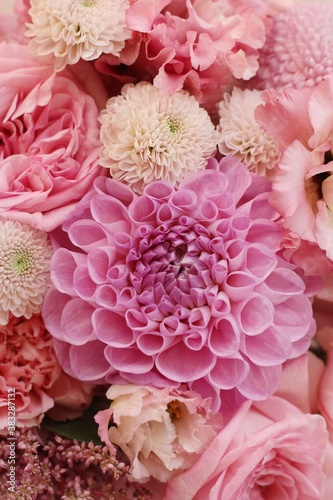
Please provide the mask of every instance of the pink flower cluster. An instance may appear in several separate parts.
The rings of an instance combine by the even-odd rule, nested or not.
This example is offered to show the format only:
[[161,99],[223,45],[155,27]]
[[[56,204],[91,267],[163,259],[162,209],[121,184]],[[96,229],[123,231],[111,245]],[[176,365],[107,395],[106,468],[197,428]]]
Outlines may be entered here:
[[54,350],[51,335],[47,332],[40,316],[36,315],[29,320],[12,317],[6,326],[0,326],[0,432],[7,428],[8,418],[8,391],[9,387],[14,393],[16,425],[20,427],[31,427],[40,423],[45,413],[50,410],[53,418],[57,419],[76,418],[90,404],[92,397],[92,386],[72,378],[65,373],[57,360]]
[[124,381],[160,386],[175,385],[185,382],[205,397],[214,395],[216,411],[220,405],[220,392],[236,390],[245,398],[264,399],[278,387],[283,362],[305,352],[314,333],[311,304],[305,293],[305,284],[289,264],[278,256],[281,235],[275,220],[275,213],[268,204],[269,182],[249,172],[235,159],[223,159],[219,165],[216,160],[210,160],[208,169],[189,176],[181,182],[178,190],[165,182],[153,182],[146,187],[142,196],[136,196],[127,186],[102,177],[95,181],[94,189],[81,201],[63,227],[71,241],[55,251],[51,263],[51,274],[54,285],[45,298],[43,314],[47,327],[57,340],[57,349],[62,365],[74,376],[82,380],[111,382]]
[[[110,74],[122,83],[143,80],[153,80],[155,86],[170,94],[183,88],[189,91],[206,107],[212,109],[221,97],[221,88],[230,83],[234,78],[247,80],[254,76],[258,68],[258,50],[264,45],[266,28],[270,23],[269,16],[276,11],[274,7],[263,1],[188,0],[183,2],[176,0],[137,0],[132,2],[126,14],[127,25],[133,30],[132,40],[128,41],[119,58],[103,54],[96,63],[96,68],[104,73]],[[129,67],[125,73],[123,66],[116,68],[120,63]]]

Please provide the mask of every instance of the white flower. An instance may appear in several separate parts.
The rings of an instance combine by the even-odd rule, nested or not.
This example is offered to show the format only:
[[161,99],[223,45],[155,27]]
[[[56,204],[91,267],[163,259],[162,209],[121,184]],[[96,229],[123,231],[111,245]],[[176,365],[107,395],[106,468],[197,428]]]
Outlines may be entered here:
[[220,120],[217,129],[220,133],[220,137],[218,146],[220,152],[224,155],[233,155],[243,163],[251,170],[259,174],[264,175],[271,176],[278,157],[278,153],[274,139],[267,134],[255,120],[255,110],[257,106],[263,103],[260,96],[261,92],[257,90],[245,90],[235,87],[231,93],[226,93],[223,100],[219,104],[219,110]]
[[117,56],[125,45],[125,40],[131,37],[131,31],[126,27],[125,18],[125,13],[129,5],[129,0],[31,0],[31,7],[29,11],[32,23],[27,25],[29,29],[25,34],[33,38],[28,45],[34,55],[40,55],[55,54],[55,69],[60,71],[68,64],[75,64],[81,58],[85,60],[95,60],[103,53],[111,54]]
[[110,168],[110,174],[114,179],[123,181],[131,186],[135,192],[141,193],[145,185],[156,180],[169,181],[175,186],[190,173],[204,168],[208,158],[215,155],[218,135],[206,111],[200,107],[195,98],[186,92],[182,91],[168,95],[148,82],[141,82],[135,86],[131,84],[125,85],[122,90],[122,95],[109,99],[106,109],[102,111],[100,116],[101,128],[101,141],[103,145],[100,155],[100,165]]
[[50,261],[52,253],[52,248],[46,233],[38,231],[26,225],[22,225],[18,222],[6,221],[0,221],[0,324],[7,324],[10,312],[17,317],[23,316],[29,319],[34,314],[40,312],[44,295],[48,286],[50,271]]

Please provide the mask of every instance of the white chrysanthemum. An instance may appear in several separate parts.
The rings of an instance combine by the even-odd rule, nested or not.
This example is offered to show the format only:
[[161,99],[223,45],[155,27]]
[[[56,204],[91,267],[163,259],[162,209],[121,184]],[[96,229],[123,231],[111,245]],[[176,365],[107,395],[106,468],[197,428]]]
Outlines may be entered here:
[[132,32],[126,26],[125,13],[129,5],[129,0],[31,0],[31,7],[29,11],[32,23],[26,25],[30,28],[25,35],[34,38],[30,41],[29,46],[33,54],[38,55],[55,54],[55,69],[60,71],[68,64],[75,64],[81,58],[88,61],[96,59],[103,53],[111,54],[117,56],[125,45],[125,40],[130,38]]
[[263,102],[260,96],[261,92],[256,90],[242,90],[236,87],[231,93],[226,93],[223,100],[219,104],[219,112],[220,120],[217,129],[220,134],[218,147],[220,152],[224,155],[232,155],[236,157],[252,171],[262,175],[271,176],[278,157],[278,153],[274,139],[267,134],[255,120],[255,108]]
[[100,116],[101,128],[101,141],[103,145],[100,155],[100,165],[110,168],[110,173],[113,178],[129,184],[135,192],[141,193],[145,185],[156,180],[169,181],[175,186],[190,173],[204,168],[208,158],[215,154],[217,145],[218,134],[213,125],[208,114],[189,93],[182,91],[168,95],[148,82],[141,82],[135,86],[131,84],[125,85],[122,90],[122,95],[109,99],[106,109],[102,111]]
[[7,324],[10,312],[17,317],[23,316],[29,318],[34,314],[40,312],[44,295],[48,286],[50,277],[50,261],[52,253],[52,248],[46,233],[34,229],[26,225],[22,225],[18,222],[6,221],[0,221],[0,324]]

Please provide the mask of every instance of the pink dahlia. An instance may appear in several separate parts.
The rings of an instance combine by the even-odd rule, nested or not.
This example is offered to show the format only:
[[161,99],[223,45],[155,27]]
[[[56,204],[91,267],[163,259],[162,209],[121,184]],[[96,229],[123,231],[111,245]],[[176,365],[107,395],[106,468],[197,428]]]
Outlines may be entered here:
[[[7,325],[0,327],[0,431],[6,428],[8,424],[8,402],[13,403],[17,427],[28,427],[38,425],[43,418],[45,413],[51,410],[53,415],[56,419],[63,420],[78,417],[90,403],[92,398],[92,388],[90,384],[73,379],[64,372],[57,359],[53,345],[53,338],[46,329],[42,318],[37,314],[28,319],[11,317]],[[9,394],[13,395],[9,400]]]
[[248,399],[264,399],[278,387],[283,362],[306,351],[314,331],[311,304],[305,293],[305,284],[289,264],[278,256],[281,234],[275,220],[276,214],[268,204],[270,184],[267,179],[252,174],[234,158],[224,158],[219,165],[215,159],[209,160],[209,169],[192,174],[182,181],[177,189],[167,182],[157,181],[147,186],[142,196],[136,196],[129,187],[104,176],[95,181],[94,188],[79,204],[63,227],[69,238],[68,248],[63,247],[56,250],[51,261],[51,274],[54,286],[49,291],[44,301],[43,313],[47,327],[56,339],[58,355],[65,369],[79,379],[111,383],[123,380],[143,385],[176,386],[185,381],[204,397],[216,395],[215,408],[220,407],[219,392],[234,390]]
[[320,2],[308,3],[302,3],[279,13],[274,16],[272,28],[268,31],[265,44],[260,51],[259,64],[259,70],[250,85],[260,89],[274,88],[278,90],[289,88],[300,88],[306,86],[313,87],[327,75],[333,72],[333,33],[332,28],[333,6],[330,2],[325,3]]

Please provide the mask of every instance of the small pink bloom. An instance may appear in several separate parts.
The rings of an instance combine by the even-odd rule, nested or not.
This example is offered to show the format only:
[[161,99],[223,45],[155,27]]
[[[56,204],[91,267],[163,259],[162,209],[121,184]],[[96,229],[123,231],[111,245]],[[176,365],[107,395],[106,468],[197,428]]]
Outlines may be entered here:
[[180,498],[187,500],[221,500],[236,500],[242,498],[254,499],[258,498],[270,500],[274,498],[303,499],[315,499],[320,500],[324,499],[325,475],[323,470],[328,444],[324,418],[318,415],[305,414],[283,399],[273,396],[266,401],[255,404],[251,407],[249,402],[244,404],[218,435],[193,466],[188,470],[169,482],[165,495],[165,500]]
[[252,88],[263,89],[273,88],[277,90],[283,90],[289,88],[313,87],[323,80],[326,76],[333,72],[333,36],[331,26],[331,21],[333,14],[333,7],[331,2],[307,2],[301,1],[299,5],[292,6],[276,14],[273,18],[272,28],[267,32],[265,44],[259,51],[259,70],[250,84]]
[[118,445],[127,456],[131,464],[129,479],[134,481],[145,482],[152,477],[164,482],[192,465],[197,458],[210,444],[222,426],[222,418],[221,414],[211,415],[209,399],[203,400],[196,392],[173,388],[159,389],[134,385],[120,385],[113,384],[107,392],[107,396],[112,402],[110,408],[100,412],[94,417],[99,426],[99,433],[102,440],[113,450],[113,445]]
[[83,91],[71,72],[55,75],[49,61],[42,57],[35,59],[30,56],[26,46],[2,43],[0,47],[0,80],[2,88],[0,103],[0,211],[8,219],[27,223],[39,229],[49,231],[60,225],[78,201],[90,188],[94,179],[102,172],[98,164],[99,140],[98,110],[92,98]]
[[[21,427],[37,426],[43,418],[45,413],[52,409],[59,419],[72,418],[81,414],[84,409],[89,405],[92,397],[92,386],[72,379],[64,373],[56,357],[52,342],[52,338],[46,330],[43,322],[40,316],[36,315],[28,319],[11,317],[7,325],[0,327],[0,431],[8,426],[8,400],[15,405],[16,426]],[[8,394],[14,394],[10,400]],[[71,394],[67,395],[70,389]]]

